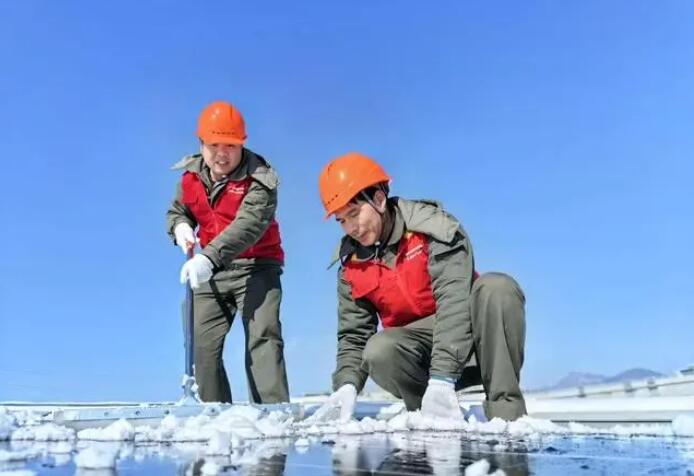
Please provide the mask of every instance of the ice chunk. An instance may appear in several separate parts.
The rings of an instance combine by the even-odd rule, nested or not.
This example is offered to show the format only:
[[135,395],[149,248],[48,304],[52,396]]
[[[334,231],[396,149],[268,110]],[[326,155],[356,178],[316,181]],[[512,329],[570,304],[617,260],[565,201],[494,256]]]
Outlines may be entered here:
[[78,453],[74,458],[76,466],[79,468],[92,469],[104,469],[115,468],[118,452],[116,451],[100,449],[94,446],[89,446]]
[[500,469],[497,470],[493,473],[489,473],[490,463],[486,459],[482,459],[475,462],[465,468],[465,476],[486,476],[490,474],[494,476],[505,476],[505,472]]
[[208,441],[208,445],[206,451],[206,455],[227,455],[231,453],[232,442],[231,439],[231,433],[227,432],[219,431],[214,431],[214,432]]
[[201,475],[207,475],[212,476],[217,475],[223,470],[222,466],[217,463],[213,461],[205,461],[201,469]]
[[385,407],[381,408],[378,413],[376,418],[380,420],[387,420],[400,413],[405,410],[405,406],[403,402],[397,402]]
[[51,423],[47,423],[39,426],[27,426],[21,427],[13,431],[11,439],[16,440],[52,441],[65,441],[75,439],[75,430],[63,426],[59,426]]
[[4,407],[0,407],[0,441],[6,440],[10,439],[13,429],[17,427],[17,422],[15,417]]
[[679,415],[673,420],[672,425],[673,431],[676,436],[694,437],[694,416],[686,415]]
[[134,428],[127,420],[121,419],[104,428],[92,428],[83,430],[78,432],[78,439],[82,440],[103,441],[130,441],[134,440],[135,432]]
[[0,450],[0,462],[5,463],[10,462],[14,462],[25,461],[34,457],[37,456],[37,453],[30,451],[10,451]]

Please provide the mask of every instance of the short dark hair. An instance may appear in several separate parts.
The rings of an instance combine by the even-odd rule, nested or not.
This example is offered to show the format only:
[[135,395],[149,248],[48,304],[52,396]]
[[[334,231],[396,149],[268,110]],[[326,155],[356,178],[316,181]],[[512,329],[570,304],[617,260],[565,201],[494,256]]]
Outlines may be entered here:
[[356,203],[359,201],[364,201],[364,193],[368,198],[369,200],[373,200],[376,192],[381,191],[388,197],[389,191],[389,184],[386,182],[381,182],[381,183],[371,186],[363,190],[350,200],[350,203]]

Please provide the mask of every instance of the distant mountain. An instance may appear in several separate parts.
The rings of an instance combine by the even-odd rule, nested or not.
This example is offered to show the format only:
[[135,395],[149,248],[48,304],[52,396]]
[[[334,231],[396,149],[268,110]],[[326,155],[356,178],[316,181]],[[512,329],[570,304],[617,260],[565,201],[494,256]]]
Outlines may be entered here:
[[557,382],[554,386],[550,387],[554,389],[581,386],[602,383],[609,377],[602,375],[578,372],[570,372],[570,373]]
[[648,369],[640,368],[634,368],[622,372],[614,376],[607,378],[603,383],[608,383],[621,382],[633,380],[642,380],[650,378],[657,378],[665,376],[660,373]]
[[556,383],[555,385],[542,389],[543,391],[598,384],[622,382],[636,380],[642,380],[650,378],[654,378],[663,377],[663,374],[648,369],[640,368],[634,368],[619,373],[613,376],[607,376],[596,374],[577,372],[571,372]]

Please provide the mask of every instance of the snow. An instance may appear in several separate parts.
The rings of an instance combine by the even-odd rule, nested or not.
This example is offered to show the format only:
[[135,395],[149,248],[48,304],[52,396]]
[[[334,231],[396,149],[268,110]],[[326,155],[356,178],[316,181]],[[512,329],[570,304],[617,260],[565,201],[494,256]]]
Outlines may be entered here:
[[0,462],[4,463],[11,462],[25,461],[34,457],[38,454],[31,451],[8,451],[0,450]]
[[497,469],[494,473],[489,473],[490,463],[486,459],[482,459],[475,462],[465,468],[465,476],[486,476],[490,474],[496,476],[505,476],[505,472],[501,469]]
[[16,418],[11,414],[4,407],[0,407],[0,441],[7,440],[9,439],[13,429],[17,426]]
[[[42,455],[50,454],[58,464],[67,464],[76,446],[79,451],[74,460],[79,469],[113,469],[118,460],[130,456],[137,444],[161,443],[165,445],[187,443],[202,445],[197,451],[206,457],[201,474],[218,474],[228,469],[229,465],[250,464],[260,458],[263,451],[249,450],[251,440],[261,440],[269,453],[284,445],[292,445],[296,453],[303,453],[320,442],[335,444],[336,435],[363,437],[374,434],[388,434],[397,439],[400,433],[404,439],[412,431],[464,433],[470,440],[510,439],[537,441],[545,435],[555,435],[563,437],[605,435],[626,438],[646,436],[694,438],[694,416],[686,414],[679,415],[671,425],[637,425],[600,428],[574,423],[559,425],[547,420],[525,417],[511,423],[497,418],[480,422],[472,412],[467,419],[438,419],[425,417],[419,411],[407,412],[402,406],[393,405],[386,411],[381,411],[376,419],[367,418],[340,423],[336,421],[318,422],[310,420],[296,421],[291,413],[275,411],[269,414],[250,406],[233,407],[214,417],[203,415],[188,418],[166,417],[155,427],[134,427],[126,420],[119,420],[106,427],[79,431],[49,423],[37,424],[36,418],[26,413],[20,419],[0,407],[0,436],[11,440],[12,451],[0,450],[0,464],[23,464]],[[489,462],[481,460],[465,468],[465,475],[488,475],[490,467]],[[438,460],[459,461],[459,455],[447,455],[448,448],[437,447],[427,452]],[[446,463],[445,467],[455,467],[454,463]],[[504,474],[498,471],[492,474]]]
[[674,434],[677,436],[694,437],[694,416],[684,415],[678,415],[674,420],[672,424]]
[[95,446],[90,446],[85,449],[81,450],[74,458],[76,466],[79,468],[90,469],[106,469],[115,468],[116,464],[116,460],[118,455],[117,451],[101,449]]
[[134,439],[135,432],[134,427],[130,423],[123,419],[121,419],[104,428],[91,428],[80,431],[77,435],[79,440],[108,441],[129,441]]
[[219,474],[222,470],[223,468],[218,464],[212,461],[206,461],[202,467],[201,470],[201,474],[204,475],[215,475]]
[[297,447],[310,446],[310,440],[306,438],[300,438],[296,440],[295,445]]
[[[132,441],[139,443],[199,442],[208,444],[208,455],[227,455],[245,440],[292,437],[304,438],[335,434],[354,435],[416,431],[450,431],[484,435],[507,435],[513,437],[529,437],[546,434],[561,435],[592,435],[688,437],[694,436],[694,416],[683,414],[676,418],[672,425],[646,425],[614,426],[607,428],[596,428],[573,422],[562,427],[547,420],[525,417],[511,423],[497,418],[487,421],[478,421],[474,413],[469,413],[468,419],[440,419],[425,417],[419,411],[405,412],[401,404],[394,404],[381,411],[377,419],[367,418],[340,423],[336,421],[316,422],[311,420],[297,421],[288,413],[277,411],[266,414],[256,407],[241,405],[227,409],[215,417],[204,415],[187,418],[177,418],[169,414],[157,427],[134,427],[126,420],[119,420],[104,428],[82,430],[76,434],[72,429],[50,423],[38,425],[17,426],[16,418],[0,406],[0,437],[14,441],[69,442],[76,439],[80,441]],[[71,445],[67,445],[62,452],[70,452]]]
[[12,432],[11,439],[15,441],[20,440],[47,441],[66,441],[75,439],[75,431],[72,429],[50,423],[36,426],[26,426],[18,428]]
[[36,474],[34,471],[26,470],[14,470],[12,471],[0,471],[0,476],[33,476]]
[[218,430],[213,432],[207,443],[206,454],[211,456],[218,455],[227,455],[231,454],[232,448],[240,446],[241,439],[236,435],[230,432],[220,431]]

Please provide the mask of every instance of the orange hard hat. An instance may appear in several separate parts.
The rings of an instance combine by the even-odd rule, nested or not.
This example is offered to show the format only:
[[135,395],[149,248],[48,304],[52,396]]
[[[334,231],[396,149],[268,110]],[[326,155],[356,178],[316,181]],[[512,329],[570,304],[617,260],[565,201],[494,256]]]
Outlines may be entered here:
[[351,152],[335,159],[326,165],[319,178],[319,189],[322,203],[326,211],[326,218],[347,204],[361,191],[367,188],[390,180],[383,168],[376,162],[363,154],[355,152]]
[[199,117],[197,135],[203,143],[213,144],[217,143],[224,144],[236,144],[240,145],[244,143],[246,138],[245,123],[241,114],[232,104],[222,101],[217,101],[208,105],[202,112]]

